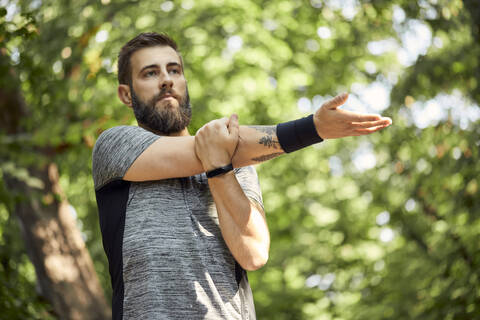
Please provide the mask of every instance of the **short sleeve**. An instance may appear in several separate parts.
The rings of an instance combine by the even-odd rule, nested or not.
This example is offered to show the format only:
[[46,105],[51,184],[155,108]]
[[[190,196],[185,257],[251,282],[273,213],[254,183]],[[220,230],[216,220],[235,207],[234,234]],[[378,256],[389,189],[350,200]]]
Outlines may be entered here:
[[96,191],[113,180],[122,179],[127,171],[140,154],[161,136],[159,136],[140,127],[132,126],[117,126],[104,131],[99,137],[94,147],[92,155],[92,172]]
[[257,173],[253,166],[248,166],[246,167],[238,168],[234,170],[237,179],[246,196],[251,200],[255,201],[264,210],[262,195]]

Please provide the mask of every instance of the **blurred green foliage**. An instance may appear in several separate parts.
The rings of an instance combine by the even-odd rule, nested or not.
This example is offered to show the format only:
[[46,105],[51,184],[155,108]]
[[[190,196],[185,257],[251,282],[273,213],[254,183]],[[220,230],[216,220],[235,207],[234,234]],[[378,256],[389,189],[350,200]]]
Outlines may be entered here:
[[[200,1],[54,0],[6,1],[0,9],[0,87],[19,86],[30,114],[22,119],[22,134],[8,134],[6,128],[0,128],[0,176],[11,172],[34,185],[38,183],[24,168],[53,160],[59,165],[62,185],[77,213],[78,221],[107,296],[111,297],[110,281],[100,236],[91,172],[91,148],[101,131],[118,124],[135,124],[133,113],[116,99],[116,61],[119,48],[141,31],[166,32],[177,40],[184,58],[194,116],[189,130],[192,134],[207,121],[237,112],[242,124],[272,124],[298,117],[317,108],[329,96],[376,82],[391,90],[388,108],[380,112],[393,118],[394,126],[370,136],[329,141],[258,166],[272,240],[270,260],[263,269],[249,274],[259,319],[480,319],[479,252],[480,219],[479,188],[479,123],[477,114],[480,100],[480,7],[476,0],[311,1],[289,0],[263,1],[204,0]],[[35,293],[35,273],[26,255],[11,204],[15,196],[25,198],[0,184],[0,319],[48,319],[53,317],[49,305]],[[415,23],[429,30],[430,40],[421,39],[426,51],[404,63],[399,54],[401,47],[415,44]],[[423,126],[417,123],[430,114],[414,111],[427,108],[427,101],[444,95],[465,105],[435,105],[429,112],[445,111],[447,116]],[[310,103],[300,108],[299,98],[307,98]],[[49,150],[48,157],[37,153],[38,149]],[[410,42],[402,36],[413,32]],[[361,166],[361,159],[373,165]]]

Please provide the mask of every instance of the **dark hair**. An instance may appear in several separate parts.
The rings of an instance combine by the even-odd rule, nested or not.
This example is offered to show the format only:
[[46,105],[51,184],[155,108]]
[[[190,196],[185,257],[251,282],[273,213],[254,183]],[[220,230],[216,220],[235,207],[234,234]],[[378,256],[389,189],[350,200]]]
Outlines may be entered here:
[[158,46],[169,46],[175,50],[178,54],[180,58],[183,69],[183,61],[181,56],[177,49],[177,45],[175,41],[166,34],[160,34],[153,32],[148,33],[141,33],[132,39],[123,46],[119,54],[118,61],[118,78],[119,84],[131,84],[132,76],[131,63],[130,59],[133,53],[143,48]]

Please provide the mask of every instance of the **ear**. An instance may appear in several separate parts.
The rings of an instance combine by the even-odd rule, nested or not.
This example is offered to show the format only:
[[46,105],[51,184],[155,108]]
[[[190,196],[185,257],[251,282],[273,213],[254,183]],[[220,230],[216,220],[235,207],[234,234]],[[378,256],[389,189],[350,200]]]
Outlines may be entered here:
[[132,106],[132,102],[130,88],[129,86],[124,84],[120,84],[118,87],[117,93],[120,100],[126,105],[131,108]]

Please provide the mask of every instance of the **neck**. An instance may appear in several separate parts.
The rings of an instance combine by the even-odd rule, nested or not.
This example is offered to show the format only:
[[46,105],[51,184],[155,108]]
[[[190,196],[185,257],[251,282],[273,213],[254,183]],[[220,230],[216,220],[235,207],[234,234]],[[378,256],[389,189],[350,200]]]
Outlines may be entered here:
[[166,134],[160,131],[154,130],[143,124],[138,122],[138,125],[142,128],[146,130],[154,133],[158,135],[165,136],[190,136],[189,132],[187,128],[185,128],[182,130],[181,131],[168,134]]
[[179,132],[170,134],[167,136],[190,136],[189,132],[187,128],[185,128]]

